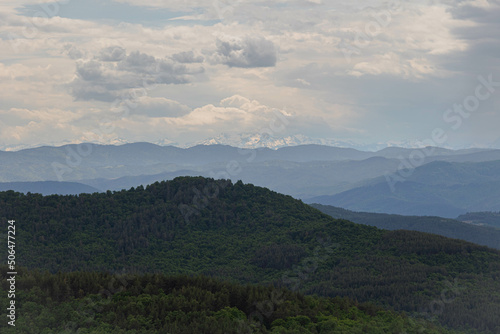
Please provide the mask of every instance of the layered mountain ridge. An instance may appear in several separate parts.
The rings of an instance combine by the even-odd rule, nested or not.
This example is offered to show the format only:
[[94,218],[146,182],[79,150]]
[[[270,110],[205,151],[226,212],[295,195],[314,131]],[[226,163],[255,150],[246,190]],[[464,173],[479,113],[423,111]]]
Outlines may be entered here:
[[[185,149],[171,146],[160,146],[148,143],[137,143],[118,146],[85,144],[56,147],[44,147],[13,152],[0,152],[0,189],[10,189],[25,192],[32,192],[68,194],[80,189],[85,192],[126,189],[180,176],[199,176],[230,179],[234,182],[239,180],[268,188],[306,201],[342,207],[352,210],[410,215],[434,215],[452,218],[470,211],[500,211],[500,198],[498,192],[500,150],[470,149],[457,151],[440,148],[409,149],[393,147],[374,152],[318,145],[301,145],[273,150],[268,148],[246,149],[222,145],[200,145]],[[81,184],[77,189],[74,184],[24,184],[11,182],[34,182],[38,181],[75,182]],[[426,158],[416,161],[414,157],[422,155]]]

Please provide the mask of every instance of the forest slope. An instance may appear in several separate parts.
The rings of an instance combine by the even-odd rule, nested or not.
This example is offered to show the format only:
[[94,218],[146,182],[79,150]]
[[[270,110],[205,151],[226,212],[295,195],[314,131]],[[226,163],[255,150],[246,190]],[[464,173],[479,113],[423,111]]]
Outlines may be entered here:
[[[361,304],[345,298],[322,298],[302,295],[288,290],[269,287],[230,284],[205,277],[169,276],[159,274],[129,275],[114,275],[92,272],[61,273],[55,274],[32,272],[20,269],[17,284],[24,288],[16,296],[18,317],[13,328],[4,321],[0,322],[0,330],[3,334],[16,333],[118,333],[127,334],[166,333],[177,334],[196,333],[227,334],[268,333],[272,334],[297,333],[310,334],[329,333],[426,333],[430,334],[453,333],[424,320],[417,320],[368,304]],[[1,268],[0,273],[1,280],[0,292],[6,294],[9,289],[6,279],[6,268]],[[8,300],[4,298],[0,301],[2,309],[8,308]]]
[[297,200],[259,187],[210,179],[185,177],[125,191],[64,196],[25,195],[13,192],[0,192],[0,218],[3,226],[7,219],[16,219],[19,265],[53,271],[93,271],[160,272],[168,274],[202,274],[236,282],[270,284],[310,294],[347,297],[363,302],[372,301],[381,306],[439,320],[441,324],[456,328],[471,327],[484,332],[495,333],[500,329],[500,252],[462,241],[414,231],[387,231],[342,220],[336,220]]

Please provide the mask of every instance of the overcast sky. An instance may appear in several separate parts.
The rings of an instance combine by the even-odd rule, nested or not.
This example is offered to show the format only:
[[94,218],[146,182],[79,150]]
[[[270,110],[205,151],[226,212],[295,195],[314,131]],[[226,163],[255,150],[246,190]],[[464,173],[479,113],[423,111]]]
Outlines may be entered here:
[[276,1],[231,0],[201,0],[179,1],[145,0],[1,0],[0,8],[0,150],[84,142],[115,143],[140,141],[187,144],[226,133],[269,133],[276,137],[301,134],[312,137],[354,141],[360,143],[419,144],[438,144],[445,147],[500,147],[500,1],[485,0],[379,1],[280,0]]

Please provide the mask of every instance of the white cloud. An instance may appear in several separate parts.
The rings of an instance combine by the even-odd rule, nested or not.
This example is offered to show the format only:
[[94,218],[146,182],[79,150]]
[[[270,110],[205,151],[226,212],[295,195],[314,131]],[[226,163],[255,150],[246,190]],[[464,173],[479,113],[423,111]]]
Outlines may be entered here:
[[51,65],[31,67],[26,66],[22,64],[14,64],[10,66],[5,65],[0,62],[0,78],[6,80],[4,79],[16,80],[37,79],[46,78],[46,73],[50,70]]
[[304,86],[311,86],[311,83],[303,79],[299,78],[295,80],[297,81],[297,82]]
[[351,75],[360,76],[367,74],[374,75],[388,74],[409,79],[421,79],[426,78],[430,75],[437,76],[444,73],[437,70],[435,66],[425,58],[409,59],[405,59],[392,52],[378,56],[374,56],[370,62],[361,62],[354,65],[353,70],[349,72]]
[[12,108],[8,110],[0,110],[0,117],[2,121],[0,135],[0,141],[5,148],[12,147],[37,146],[44,144],[54,144],[78,137],[82,131],[77,122],[80,118],[82,114],[70,112],[60,109],[30,109]]
[[264,105],[255,100],[251,100],[245,97],[238,95],[221,100],[218,106],[208,105],[194,109],[191,113],[180,119],[172,120],[175,124],[188,126],[199,125],[215,125],[219,127],[228,129],[235,128],[241,129],[246,128],[254,129],[257,127],[263,127],[268,125],[264,123],[271,121],[277,115],[272,112],[277,112],[286,115],[283,111]]

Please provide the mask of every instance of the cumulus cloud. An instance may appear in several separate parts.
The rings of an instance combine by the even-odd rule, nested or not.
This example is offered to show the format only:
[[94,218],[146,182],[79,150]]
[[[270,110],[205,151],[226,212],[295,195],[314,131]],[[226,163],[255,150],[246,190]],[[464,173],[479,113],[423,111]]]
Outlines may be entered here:
[[184,117],[180,118],[172,119],[171,124],[184,129],[193,127],[208,126],[210,131],[215,133],[231,131],[233,129],[243,130],[251,132],[256,132],[262,129],[270,127],[271,122],[281,121],[292,116],[283,110],[271,107],[256,100],[249,99],[240,95],[234,95],[220,101],[218,105],[209,104],[195,109]]
[[102,61],[109,62],[115,62],[123,60],[126,56],[126,50],[123,48],[119,46],[110,46],[112,47],[108,47],[101,50],[100,53],[97,58]]
[[232,67],[252,68],[255,67],[272,67],[276,65],[277,59],[277,51],[273,42],[262,37],[248,37],[240,38],[228,37],[218,38],[216,42],[216,51],[213,57],[213,62],[223,64]]
[[427,75],[432,74],[436,75],[440,73],[433,65],[433,64],[424,58],[410,59],[404,59],[392,52],[382,55],[373,57],[373,59],[369,62],[361,62],[354,65],[353,70],[348,73],[355,76],[360,76],[368,74],[371,75],[375,75],[388,74],[401,77],[408,79],[422,79],[427,77]]
[[183,52],[174,54],[171,58],[175,61],[176,61],[180,63],[201,63],[204,61],[204,57],[200,55],[196,57],[193,51],[189,51],[187,52]]
[[223,107],[243,108],[247,110],[250,109],[248,108],[249,104],[258,105],[260,105],[260,103],[256,101],[251,101],[251,100],[240,95],[235,95],[224,99],[220,101],[220,105]]
[[71,59],[76,60],[81,59],[85,57],[85,52],[77,47],[71,44],[65,44],[63,48],[63,54],[65,54]]
[[102,78],[103,76],[103,67],[100,62],[95,61],[91,60],[93,61],[84,62],[77,64],[77,73],[83,80],[88,81],[96,81]]
[[169,58],[157,58],[151,55],[137,51],[126,54],[126,50],[120,47],[108,47],[100,51],[94,59],[77,62],[76,78],[69,84],[72,94],[77,100],[94,100],[110,102],[120,95],[123,95],[125,89],[144,88],[152,85],[183,84],[191,82],[194,76],[204,71],[203,67],[190,67]]

